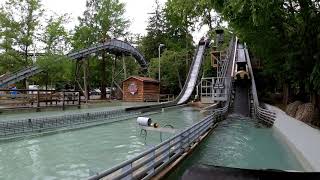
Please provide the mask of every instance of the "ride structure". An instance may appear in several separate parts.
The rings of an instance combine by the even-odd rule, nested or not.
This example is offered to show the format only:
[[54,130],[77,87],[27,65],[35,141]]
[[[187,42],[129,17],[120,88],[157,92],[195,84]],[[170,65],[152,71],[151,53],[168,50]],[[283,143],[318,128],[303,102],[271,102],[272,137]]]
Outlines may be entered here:
[[[163,178],[164,174],[168,171],[167,167],[174,163],[182,159],[198,145],[213,129],[216,124],[223,119],[224,119],[228,111],[231,98],[231,81],[225,81],[230,83],[230,85],[226,86],[229,95],[225,102],[221,103],[221,108],[215,109],[205,118],[199,122],[181,131],[171,138],[133,158],[126,161],[112,168],[97,175],[91,177],[90,180],[107,179],[142,179]],[[206,48],[209,42],[204,43],[200,42],[195,54],[189,73],[188,77],[183,89],[178,97],[172,102],[154,106],[144,107],[146,109],[152,110],[156,108],[172,106],[183,104],[189,100],[193,91],[194,91],[196,83],[195,82],[199,75],[199,65],[201,65],[205,46]],[[226,58],[228,62],[234,59],[235,55],[233,50],[236,43],[233,39],[229,54]],[[229,70],[229,77],[231,74],[230,65],[225,70],[225,71]]]
[[[261,107],[257,95],[253,72],[248,51],[246,47],[242,48],[238,48],[240,45],[238,38],[234,37],[230,42],[225,58],[219,62],[220,69],[217,77],[212,78],[211,85],[206,87],[211,92],[210,97],[219,104],[218,109],[213,109],[207,117],[195,124],[183,130],[167,140],[156,146],[106,171],[92,177],[89,179],[99,179],[103,178],[118,179],[150,179],[164,172],[170,164],[184,157],[206,137],[214,128],[217,123],[225,118],[231,109],[232,110],[239,100],[239,104],[248,110],[252,109],[252,116],[257,119],[270,125],[274,122],[275,114]],[[189,101],[194,91],[199,78],[200,70],[206,48],[209,44],[209,41],[200,41],[196,50],[189,72],[186,82],[179,96],[172,102],[148,106],[129,108],[119,111],[88,113],[56,117],[49,117],[45,119],[27,119],[19,121],[0,123],[0,135],[4,138],[8,138],[16,136],[22,137],[31,133],[52,131],[61,128],[74,128],[85,127],[103,123],[108,123],[113,122],[141,114],[147,112],[167,107],[181,105]],[[248,83],[248,88],[242,89],[233,81],[236,67],[236,60],[244,57],[247,63],[249,76]],[[85,57],[97,52],[102,51],[104,46],[107,50],[109,45],[97,45],[97,46],[77,52],[71,55],[78,60],[84,61]],[[244,52],[244,56],[240,57],[239,54],[240,49]],[[147,65],[144,61],[139,61],[142,66]],[[210,78],[202,78],[200,83]],[[238,88],[241,93],[234,93]],[[244,102],[240,98],[244,98],[248,101]],[[242,96],[245,92],[248,96]],[[117,53],[114,49],[113,53]]]
[[[213,81],[210,87],[212,91],[212,97],[213,99],[215,94],[214,90],[218,87],[221,93],[222,91],[225,98],[218,102],[221,108],[213,109],[209,116],[208,116],[201,121],[184,130],[171,138],[152,148],[112,168],[97,175],[91,177],[90,180],[107,179],[142,179],[163,178],[166,173],[170,171],[175,164],[177,164],[193,150],[213,129],[217,123],[225,117],[237,101],[248,110],[249,109],[249,105],[252,101],[253,117],[267,124],[272,125],[274,121],[275,117],[274,113],[261,107],[259,103],[254,80],[254,77],[248,52],[246,48],[237,48],[241,46],[236,37],[231,40],[227,54],[220,72],[219,72],[222,76]],[[197,70],[200,59],[203,55],[203,50],[199,44],[193,63],[189,72],[188,78],[182,91],[176,100],[171,103],[165,103],[164,105],[168,106],[174,104],[178,104],[186,102],[190,97],[191,92],[187,92],[188,89],[194,88],[194,78],[199,75]],[[244,90],[239,88],[238,84],[234,83],[233,78],[235,70],[236,59],[242,58],[244,57],[247,62],[250,78],[248,88]],[[244,51],[245,56],[241,57],[238,56],[240,49]],[[238,89],[241,93],[234,94],[234,89]],[[243,93],[247,93],[247,96],[243,96]],[[240,98],[244,98],[248,101],[244,101]],[[209,78],[202,78],[203,81]],[[159,104],[155,106],[159,109]]]
[[209,39],[203,40],[205,39],[201,39],[199,43],[194,57],[191,65],[187,79],[183,88],[179,95],[176,99],[175,102],[180,105],[186,103],[190,98],[196,86],[203,60],[206,48],[208,48],[210,44],[210,40]]
[[91,47],[74,52],[68,54],[67,56],[75,60],[81,60],[86,57],[93,54],[103,51],[105,51],[111,54],[117,55],[118,56],[122,55],[129,56],[133,56],[137,61],[143,69],[147,69],[148,65],[147,61],[141,53],[135,48],[127,42],[115,39],[111,39],[103,43],[95,45]]
[[[124,57],[125,56],[130,56],[134,57],[141,67],[141,71],[146,71],[148,66],[148,62],[140,52],[135,48],[127,42],[115,39],[111,39],[103,43],[97,44],[91,47],[74,52],[68,54],[67,56],[77,61],[76,75],[77,77],[76,82],[78,82],[79,76],[79,72],[81,68],[81,64],[84,64],[84,71],[86,76],[88,75],[87,70],[87,65],[86,58],[91,55],[94,55],[100,52],[104,51],[119,57],[120,56]],[[7,74],[0,77],[0,87],[3,88],[9,85],[30,77],[43,71],[38,66],[31,66],[13,73]],[[85,88],[80,88],[84,92]],[[124,72],[126,75],[126,71],[124,67]],[[88,80],[88,77],[83,80]],[[78,83],[78,85],[83,86]],[[123,58],[124,65],[125,63]]]
[[248,59],[246,58],[244,45],[242,44],[238,44],[237,51],[237,56],[235,66],[235,70],[233,76],[233,77],[236,81],[239,80],[246,80],[250,79],[248,67]]
[[20,81],[28,78],[43,71],[39,68],[35,66],[31,66],[17,71],[12,73],[6,74],[0,77],[0,88],[4,88],[10,85]]
[[[127,42],[115,39],[112,39],[105,42],[95,45],[91,47],[74,52],[68,54],[68,57],[76,61],[75,82],[78,87],[84,94],[87,101],[89,98],[89,74],[88,68],[89,64],[89,56],[104,52],[108,52],[108,53],[116,56],[113,58],[112,73],[112,86],[115,85],[121,92],[123,94],[122,86],[115,80],[122,72],[125,75],[123,80],[128,78],[127,77],[126,64],[124,58],[126,56],[131,56],[137,61],[141,68],[140,71],[143,72],[147,71],[148,66],[148,62],[142,54],[135,48]],[[123,67],[119,72],[115,72],[116,59],[122,56],[122,61]],[[83,68],[83,77],[81,72]]]

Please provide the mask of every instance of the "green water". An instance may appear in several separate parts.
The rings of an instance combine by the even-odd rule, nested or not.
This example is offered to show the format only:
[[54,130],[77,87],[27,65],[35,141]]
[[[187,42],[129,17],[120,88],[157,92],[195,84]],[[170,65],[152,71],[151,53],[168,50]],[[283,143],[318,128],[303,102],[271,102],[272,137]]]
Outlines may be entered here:
[[[84,179],[98,172],[101,172],[115,165],[135,156],[150,147],[160,143],[160,137],[158,132],[149,132],[146,140],[140,136],[140,130],[136,123],[136,118],[129,120],[95,127],[51,135],[32,138],[16,141],[4,143],[0,143],[0,179],[8,179],[12,180],[19,179]],[[199,112],[189,107],[169,110],[163,113],[151,115],[153,120],[163,126],[167,124],[173,125],[176,128],[182,129],[193,124],[203,118]],[[164,134],[163,139],[169,138],[171,134]]]
[[[140,130],[136,123],[136,118],[128,120],[79,130],[32,138],[27,138],[22,140],[4,143],[0,143],[0,179],[8,179],[12,180],[19,179],[84,179],[98,172],[101,172],[111,167],[135,156],[160,142],[160,136],[158,132],[149,132],[146,139],[140,136]],[[273,130],[257,126],[257,123],[252,120],[235,117],[229,117],[228,120],[221,122],[212,135],[203,142],[186,161],[184,161],[168,179],[176,179],[182,175],[186,168],[198,163],[222,166],[261,169],[267,168],[289,170],[303,170],[299,163],[294,157],[286,145],[283,145],[278,139],[277,135]],[[193,124],[203,118],[203,115],[191,107],[185,107],[176,109],[168,110],[162,113],[150,115],[154,122],[158,122],[162,126],[168,124],[172,125],[176,128],[183,129]],[[172,134],[163,134],[163,140],[169,138]]]
[[265,128],[260,126],[254,121],[250,119],[234,116],[230,116],[227,120],[221,122],[211,135],[204,141],[200,145],[175,171],[169,175],[168,179],[177,179],[182,176],[186,169],[194,165],[199,164],[232,167],[250,169],[269,169],[292,170],[304,171],[304,169],[292,153],[287,145],[284,144],[275,131],[271,128]]

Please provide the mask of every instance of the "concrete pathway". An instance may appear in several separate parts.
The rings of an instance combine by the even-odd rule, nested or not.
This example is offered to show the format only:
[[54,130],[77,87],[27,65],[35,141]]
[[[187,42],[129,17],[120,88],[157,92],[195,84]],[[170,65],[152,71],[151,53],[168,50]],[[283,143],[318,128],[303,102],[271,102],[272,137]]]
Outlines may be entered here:
[[298,159],[302,164],[306,171],[315,171],[320,172],[320,131],[317,129],[312,127],[305,123],[287,115],[285,112],[278,108],[267,104],[267,108],[274,111],[277,117],[273,127],[282,135],[294,152]]

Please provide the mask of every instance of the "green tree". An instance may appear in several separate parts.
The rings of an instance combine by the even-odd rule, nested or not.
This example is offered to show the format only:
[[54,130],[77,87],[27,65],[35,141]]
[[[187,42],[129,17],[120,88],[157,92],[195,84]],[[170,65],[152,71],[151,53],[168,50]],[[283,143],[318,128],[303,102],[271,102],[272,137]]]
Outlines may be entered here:
[[45,45],[45,52],[48,54],[63,54],[69,50],[70,43],[70,39],[69,34],[64,26],[64,25],[67,21],[66,14],[58,17],[54,17],[52,16],[47,20],[47,24],[45,28],[44,34],[41,38],[41,40]]
[[[167,50],[162,54],[161,59],[161,89],[162,93],[178,94],[182,89],[189,69],[188,70],[185,66],[185,54],[187,54],[186,50],[177,51],[173,50]],[[149,76],[156,78],[158,76],[159,62],[158,58],[154,58],[150,60],[149,72]]]
[[[85,43],[89,45],[106,41],[107,39],[114,38],[123,37],[126,33],[126,28],[128,27],[129,21],[124,18],[125,9],[125,5],[117,0],[100,0],[102,1],[94,0],[87,0],[86,7],[83,17],[79,18],[81,24],[76,29],[74,41],[75,47],[80,47],[79,43]],[[100,86],[102,95],[101,96],[102,99],[106,98],[106,88],[107,78],[106,76],[107,72],[106,68],[107,58],[107,54],[103,52],[102,54],[102,58],[99,62],[99,66],[100,72],[101,82]]]
[[[142,39],[140,46],[143,52],[150,61],[149,70],[149,76],[157,79],[159,74],[158,68],[159,70],[158,50],[159,44],[165,44],[165,51],[162,47],[161,64],[161,83],[162,87],[161,89],[162,93],[169,93],[178,94],[183,86],[186,78],[193,55],[193,39],[191,35],[193,28],[189,28],[189,26],[194,26],[193,16],[188,14],[192,10],[191,6],[187,6],[181,1],[168,1],[162,8],[157,0],[155,2],[155,10],[151,15],[148,22],[147,34]],[[188,11],[181,11],[183,7],[189,7]],[[184,6],[180,7],[180,5]]]
[[201,19],[200,27],[204,25],[206,25],[209,27],[209,31],[211,31],[212,32],[214,30],[215,26],[219,26],[222,21],[222,19],[220,15],[216,13],[216,12],[214,9],[214,2],[216,1],[202,0],[193,0],[195,4],[196,10],[196,16],[200,19]]
[[51,86],[56,86],[62,82],[67,83],[71,83],[73,80],[73,73],[74,68],[73,67],[72,60],[63,55],[69,48],[70,44],[70,40],[69,35],[67,31],[64,26],[67,21],[66,15],[58,17],[54,17],[52,16],[47,20],[47,24],[44,30],[44,34],[41,38],[41,40],[44,45],[45,55],[39,58],[36,63],[44,71],[44,75],[43,73],[35,77],[36,81],[41,84],[46,84],[46,90],[49,82]]
[[72,37],[71,44],[72,42],[72,48],[73,46],[74,50],[78,50],[86,48],[92,45],[96,42],[96,38],[93,34],[93,32],[94,30],[88,26],[84,25],[80,25],[75,28],[75,31]]
[[193,42],[193,38],[191,34],[195,30],[196,16],[196,10],[194,5],[191,0],[188,1],[190,2],[186,2],[183,0],[170,0],[166,2],[164,12],[165,10],[165,15],[167,31],[169,41],[167,42],[167,46],[171,47],[171,46],[175,49],[184,48],[188,49],[193,47],[192,42]]
[[0,10],[0,51],[3,51],[0,55],[0,68],[1,66],[0,73],[2,74],[7,72],[14,71],[14,69],[19,68],[23,66],[23,61],[21,56],[17,53],[15,49],[14,50],[15,38],[17,37],[18,31],[18,24],[11,21],[9,16],[7,12],[5,11],[3,7]]
[[63,55],[53,54],[45,56],[39,57],[36,63],[45,73],[40,74],[40,75],[35,77],[36,81],[40,83],[41,84],[45,84],[47,89],[48,84],[52,86],[50,87],[59,87],[61,83],[62,84],[70,84],[73,82],[74,76],[74,66],[71,60],[67,57]]
[[247,42],[255,56],[263,60],[264,68],[264,74],[273,77],[279,82],[273,84],[281,84],[283,88],[284,102],[286,105],[288,98],[288,90],[299,86],[299,92],[303,91],[306,93],[313,94],[318,91],[319,67],[319,36],[320,32],[319,23],[319,2],[308,0],[295,0],[275,1],[263,0],[259,1],[249,0],[243,1],[237,0],[224,1],[214,1],[214,8],[222,14],[224,18],[240,37],[242,40]]
[[[0,24],[3,25],[1,28],[3,32],[7,32],[5,38],[10,38],[5,41],[5,43],[8,43],[6,49],[8,49],[8,45],[21,52],[22,52],[25,66],[29,65],[28,59],[28,55],[30,48],[34,43],[36,37],[36,31],[39,26],[39,20],[43,12],[41,5],[40,0],[7,0],[1,9],[1,13]],[[12,35],[8,34],[8,31],[11,31]]]
[[150,16],[148,20],[147,31],[147,35],[142,38],[141,45],[142,52],[143,52],[145,56],[148,60],[158,56],[158,48],[160,44],[165,44],[166,42],[166,28],[165,13],[160,4],[158,0],[156,0],[155,3],[155,9],[151,16]]
[[[23,67],[29,66],[32,63],[29,59],[29,55],[30,50],[36,39],[36,32],[39,26],[39,22],[40,18],[43,13],[41,6],[40,0],[7,0],[4,4],[0,9],[0,43],[1,41],[0,50],[5,51],[1,55],[1,60],[0,64],[8,68],[9,71],[14,71]],[[26,87],[26,80],[24,80],[24,84]]]

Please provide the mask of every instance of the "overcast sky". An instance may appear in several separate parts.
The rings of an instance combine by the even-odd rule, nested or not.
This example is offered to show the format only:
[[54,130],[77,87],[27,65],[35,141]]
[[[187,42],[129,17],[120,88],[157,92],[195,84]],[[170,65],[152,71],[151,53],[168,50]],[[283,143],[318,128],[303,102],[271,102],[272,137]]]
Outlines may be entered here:
[[[154,0],[119,0],[126,4],[126,17],[131,20],[131,25],[129,31],[135,34],[142,34],[142,35],[146,34],[147,21],[150,13],[155,9],[154,4]],[[77,17],[82,15],[83,11],[85,10],[86,0],[43,0],[44,7],[48,10],[60,14],[68,13],[71,17],[71,21],[67,28],[72,29],[77,23]],[[200,32],[194,32],[194,38],[196,42],[202,37],[205,32],[206,27]],[[159,0],[160,3],[163,4],[167,1],[165,0]]]
[[[126,4],[126,17],[131,21],[130,32],[136,34],[142,34],[142,35],[146,34],[146,29],[148,17],[151,16],[147,13],[151,13],[154,9],[154,0],[119,0]],[[51,12],[54,12],[58,14],[63,14],[67,13],[70,15],[71,19],[70,23],[66,27],[71,30],[78,22],[77,17],[81,16],[85,10],[85,6],[86,0],[42,0],[45,9]],[[202,37],[205,32],[205,29],[200,32],[194,32],[195,40],[196,41]],[[159,0],[160,3],[164,4],[167,0]],[[0,0],[1,3],[5,2],[5,0]]]
[[[148,14],[152,12],[154,8],[154,0],[120,0],[120,2],[122,2],[126,4],[126,16],[131,22],[130,32],[134,33],[138,33],[145,34],[146,30],[145,29],[147,24]],[[68,13],[69,13],[73,22],[70,23],[71,26],[74,26],[77,22],[77,17],[82,15],[85,8],[86,0],[42,0],[43,4],[45,8],[51,11],[53,11],[59,14]],[[167,0],[160,0],[161,3],[163,3]]]

